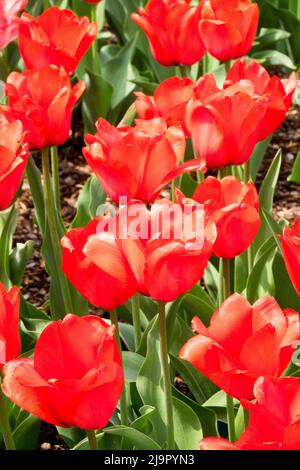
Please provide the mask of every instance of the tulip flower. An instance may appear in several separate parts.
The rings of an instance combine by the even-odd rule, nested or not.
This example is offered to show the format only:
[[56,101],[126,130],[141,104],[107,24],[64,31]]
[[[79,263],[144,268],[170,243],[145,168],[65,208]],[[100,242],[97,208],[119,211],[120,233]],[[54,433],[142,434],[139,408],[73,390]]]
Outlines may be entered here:
[[268,106],[268,99],[264,96],[253,97],[253,85],[247,81],[241,81],[223,90],[219,89],[216,84],[215,77],[210,73],[200,78],[194,89],[194,97],[188,102],[186,120],[188,129],[191,134],[194,146],[201,161],[206,164],[207,169],[214,169],[229,165],[240,165],[248,161],[256,144],[260,138],[260,124],[263,120]]
[[19,49],[24,62],[27,69],[33,69],[38,70],[52,64],[59,67],[63,66],[69,75],[74,73],[79,63],[97,36],[98,27],[96,23],[91,23],[87,17],[83,17],[79,18],[75,13],[70,10],[53,7],[46,10],[38,17],[33,17],[27,13],[23,13],[20,20],[19,33]]
[[94,136],[86,134],[85,139],[88,146],[83,149],[83,153],[91,169],[96,175],[105,192],[117,203],[122,196],[131,199],[137,199],[147,202],[152,202],[160,193],[163,187],[178,176],[186,172],[195,171],[201,167],[200,161],[193,160],[181,164],[184,157],[186,143],[184,133],[181,126],[173,126],[168,128],[163,120],[158,118],[147,121],[137,121],[136,127],[113,127],[101,117],[96,124],[98,132]]
[[298,295],[300,296],[300,217],[298,217],[293,227],[286,226],[283,231],[283,235],[279,237],[281,240],[281,246],[286,268],[288,272],[289,276]]
[[257,30],[259,17],[259,8],[257,3],[253,3],[249,0],[227,0],[225,3],[224,0],[202,0],[200,7],[201,20],[199,24],[199,30],[201,38],[209,54],[221,61],[228,61],[246,55],[250,50],[254,41]]
[[7,362],[19,356],[21,348],[21,344],[19,330],[19,316],[20,294],[19,288],[13,286],[8,292],[0,281],[0,368]]
[[180,64],[185,65],[191,65],[197,62],[203,57],[206,52],[199,33],[200,9],[196,7],[191,7],[190,0],[150,0],[146,8],[139,8],[138,13],[131,14],[131,17],[144,31],[148,39],[153,56],[161,65],[168,66]]
[[280,376],[288,365],[300,337],[300,319],[298,313],[290,309],[282,310],[273,297],[262,297],[251,306],[245,298],[238,294],[233,294],[224,302],[211,318],[210,325],[207,329],[198,317],[194,317],[192,324],[193,328],[197,335],[191,338],[182,348],[180,352],[180,357],[190,362],[205,375],[228,394],[239,399],[253,400],[253,387],[256,380],[259,376]]
[[193,91],[194,83],[191,79],[187,78],[171,77],[162,82],[157,88],[153,96],[148,96],[141,92],[135,92],[136,97],[135,106],[136,112],[139,118],[144,120],[148,120],[159,117],[163,118],[166,122],[168,127],[175,125],[181,125],[187,137],[189,134],[186,128],[185,117],[187,103],[193,96]]
[[5,94],[8,98],[9,106],[2,106],[3,113],[11,119],[18,119],[22,122],[24,129],[28,133],[27,137],[30,148],[40,149],[48,146],[61,145],[67,140],[70,132],[72,109],[85,90],[84,82],[80,81],[72,88],[70,80],[65,70],[54,65],[49,65],[38,71],[31,70],[20,73],[16,72],[12,72],[8,77],[4,89]]
[[[252,182],[244,183],[230,175],[220,180],[214,177],[209,176],[197,187],[192,198],[199,203],[204,205],[206,210],[214,221],[217,229],[217,237],[213,251],[215,256],[226,258],[233,258],[244,252],[251,244],[254,240],[259,230],[260,225],[259,204],[259,198],[255,186]],[[182,198],[183,194],[178,196]]]
[[[173,204],[168,200],[160,200],[148,211],[144,204],[131,202],[129,206],[124,207],[117,216],[108,219],[96,218],[85,228],[72,230],[62,239],[63,255],[63,271],[76,288],[94,305],[110,308],[120,305],[137,292],[147,295],[156,300],[171,301],[192,288],[201,278],[210,256],[215,238],[215,226],[206,218],[201,206],[196,204],[189,210],[178,204]],[[202,226],[202,233],[198,228]]]
[[116,341],[113,336],[114,329],[99,318],[94,316],[78,317],[69,313],[62,321],[53,322],[44,329],[36,344],[33,359],[21,358],[7,363],[3,369],[4,378],[2,388],[5,395],[13,402],[30,413],[49,423],[64,427],[76,426],[83,429],[95,430],[106,426],[116,407],[122,390],[124,380],[121,364],[121,360]]
[[25,141],[25,135],[22,124],[20,121],[9,122],[4,115],[0,115],[0,210],[6,209],[12,202],[19,188],[26,166],[28,159],[28,145]]
[[255,403],[247,402],[245,399],[242,403],[245,408],[250,410],[250,421],[246,430],[234,444],[230,443],[226,439],[215,437],[208,437],[203,439],[200,443],[200,450],[299,450],[300,446],[300,378],[288,377],[281,378],[269,377],[260,377],[256,382],[254,388]]
[[0,5],[0,49],[4,48],[11,42],[16,39],[18,35],[18,31],[19,19],[17,14],[27,6],[28,0],[1,0]]
[[234,63],[226,79],[224,86],[225,89],[234,85],[240,82],[249,84],[249,92],[252,85],[252,97],[267,97],[267,101],[268,105],[266,113],[259,127],[259,140],[263,140],[277,129],[285,119],[288,111],[292,103],[294,94],[296,90],[298,82],[298,77],[295,71],[286,79],[281,80],[276,76],[270,76],[266,69],[254,60],[247,63],[246,58],[242,58]]

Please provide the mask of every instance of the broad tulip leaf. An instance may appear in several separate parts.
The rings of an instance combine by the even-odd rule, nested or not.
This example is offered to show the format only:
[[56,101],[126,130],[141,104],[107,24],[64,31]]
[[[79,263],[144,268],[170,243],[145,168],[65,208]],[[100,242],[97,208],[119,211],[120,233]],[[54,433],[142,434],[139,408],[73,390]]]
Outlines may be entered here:
[[265,51],[255,52],[257,53],[252,53],[252,58],[266,67],[275,66],[281,66],[285,67],[290,70],[295,70],[296,68],[295,64],[294,63],[290,58],[289,56],[280,52],[276,50],[263,50]]
[[199,419],[197,415],[189,405],[175,397],[173,398],[174,408],[174,424],[175,438],[176,444],[179,450],[199,450],[199,442],[203,436],[202,431],[201,424]]
[[122,426],[112,426],[104,429],[103,432],[110,435],[118,435],[129,440],[134,446],[138,450],[160,450],[160,445],[151,438],[145,434],[132,427]]
[[275,284],[275,297],[278,302],[282,308],[292,308],[298,312],[300,312],[300,298],[296,292],[291,282],[288,274],[286,270],[285,264],[281,253],[277,252],[276,256],[275,256],[273,265],[273,269]]
[[90,70],[87,70],[83,78],[86,85],[86,90],[82,99],[82,110],[85,129],[85,133],[94,133],[96,129],[95,124],[99,117],[107,117],[108,113],[112,106],[112,99],[114,91],[113,85],[102,76]]
[[22,282],[25,270],[28,262],[34,252],[34,241],[30,240],[24,244],[18,243],[15,248],[11,251],[9,259],[10,267],[10,279],[13,285],[20,286]]
[[79,195],[77,202],[77,212],[75,217],[72,223],[72,228],[81,227],[86,226],[97,214],[97,210],[105,203],[106,199],[106,195],[97,179],[95,175],[92,175],[86,182]]
[[144,359],[143,356],[140,355],[134,352],[126,351],[125,350],[122,354],[123,362],[123,366],[125,378],[126,381],[130,383],[131,382],[136,382],[138,374]]
[[272,136],[268,136],[265,140],[257,143],[251,156],[250,163],[251,180],[255,182],[259,171],[267,150],[272,138]]
[[288,177],[288,181],[294,182],[296,183],[300,183],[300,152],[298,152],[297,157],[293,166],[292,172],[290,176]]
[[13,430],[13,437],[15,445],[17,450],[35,450],[37,444],[38,436],[40,429],[41,423],[40,419],[36,417],[25,412],[26,416],[17,427]]

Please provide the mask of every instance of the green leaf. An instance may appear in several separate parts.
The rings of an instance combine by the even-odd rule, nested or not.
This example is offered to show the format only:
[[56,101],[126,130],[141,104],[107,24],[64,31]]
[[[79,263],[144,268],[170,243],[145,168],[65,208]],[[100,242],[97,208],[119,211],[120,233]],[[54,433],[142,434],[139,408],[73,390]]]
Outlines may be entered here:
[[293,166],[292,172],[290,176],[288,177],[288,181],[294,182],[300,184],[300,152],[298,152],[295,162]]
[[251,156],[250,163],[250,167],[251,179],[255,182],[263,160],[267,150],[272,138],[272,134],[264,140],[257,143]]
[[113,435],[115,434],[127,439],[134,445],[135,449],[140,450],[160,450],[159,444],[149,437],[141,432],[134,428],[120,425],[121,426],[112,426],[104,429],[103,432],[107,434]]
[[286,269],[282,254],[277,252],[273,264],[273,269],[275,284],[275,297],[278,302],[282,308],[292,308],[299,312],[300,310],[300,298],[296,292],[292,284]]
[[140,416],[132,422],[131,426],[139,431],[143,432],[144,434],[148,434],[147,430],[149,430],[149,417],[153,415],[156,411],[154,407],[147,405],[140,407],[139,413],[140,411]]
[[105,203],[107,197],[95,175],[92,175],[86,182],[81,191],[78,198],[77,203],[77,212],[75,217],[72,223],[72,228],[83,227],[87,225],[92,219],[98,215],[97,211],[100,206]]
[[286,39],[288,39],[291,35],[288,31],[280,30],[282,29],[268,28],[261,28],[260,33],[257,39],[258,44],[253,48],[256,51],[263,49],[269,48],[269,46],[279,41]]
[[21,450],[35,450],[37,442],[40,429],[41,421],[37,417],[27,414],[26,418],[14,429],[13,434],[13,438],[15,443],[16,449]]
[[114,90],[112,84],[102,76],[87,69],[86,73],[83,77],[86,85],[86,90],[82,99],[82,110],[85,128],[85,132],[90,133],[95,133],[95,123],[99,117],[106,117],[111,107]]
[[173,397],[174,409],[174,418],[175,438],[176,444],[179,450],[199,450],[199,442],[203,437],[201,425],[200,421],[197,415],[192,408],[182,401],[177,398]]
[[126,381],[130,383],[131,382],[136,382],[138,375],[139,371],[144,360],[143,356],[140,355],[134,352],[126,351],[125,350],[122,354],[123,362],[123,366],[125,378]]
[[265,50],[260,52],[252,53],[251,55],[253,59],[262,64],[266,67],[275,66],[282,66],[288,68],[286,69],[294,70],[297,68],[296,67],[292,60],[291,61],[290,57],[276,50]]
[[5,221],[0,238],[0,279],[8,288],[10,283],[10,271],[9,256],[12,244],[12,240],[13,234],[15,230],[18,216],[18,210],[13,206],[8,210],[1,213],[1,218],[3,217]]
[[11,251],[9,259],[10,265],[10,278],[13,285],[19,286],[21,285],[25,270],[28,262],[34,252],[34,241],[30,240],[24,244],[18,243],[15,248]]

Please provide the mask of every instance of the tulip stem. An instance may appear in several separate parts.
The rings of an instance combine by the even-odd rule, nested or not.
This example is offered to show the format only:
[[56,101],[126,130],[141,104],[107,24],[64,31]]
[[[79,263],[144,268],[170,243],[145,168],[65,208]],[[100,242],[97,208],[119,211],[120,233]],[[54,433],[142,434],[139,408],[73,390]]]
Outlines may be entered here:
[[58,231],[57,217],[55,211],[55,204],[53,195],[51,178],[49,156],[49,147],[42,149],[42,162],[44,182],[44,194],[46,218],[51,236],[49,238],[51,244],[52,242],[53,259],[55,267],[55,273],[51,273],[52,277],[54,274],[59,281],[61,289],[62,301],[64,305],[64,312],[60,313],[69,313],[73,312],[72,298],[71,297],[67,280],[61,269],[61,256],[60,237]]
[[[121,395],[119,405],[120,403],[120,410],[121,424],[127,426],[129,421],[128,419],[127,400],[125,384],[124,384],[122,393]],[[121,342],[118,322],[117,311],[116,309],[112,309],[110,313],[111,324],[115,326],[116,330],[115,331],[115,336],[120,354],[121,356],[121,363],[122,361],[122,351]]]
[[180,74],[182,78],[184,78],[188,77],[188,70],[186,66],[184,65],[180,65],[178,66],[179,68]]
[[[251,272],[253,267],[253,253],[252,246],[251,244],[248,248],[247,253],[248,273],[249,276]],[[250,160],[248,160],[244,165],[244,181],[246,184],[250,181],[251,177],[251,167]]]
[[226,76],[227,76],[231,68],[231,61],[229,60],[230,61],[226,61],[224,65],[225,65],[225,70]]
[[[100,57],[98,53],[98,29],[97,31],[97,35],[93,42],[91,46],[92,64],[92,70],[96,73],[100,75],[101,70],[100,63]],[[97,4],[93,4],[92,6],[91,4],[91,12],[90,16],[91,22],[95,22],[98,26],[97,17]]]
[[89,444],[91,450],[99,450],[99,449],[97,441],[96,434],[94,430],[86,430],[86,432]]
[[235,422],[234,405],[233,398],[229,395],[227,393],[226,397],[227,405],[227,414],[228,432],[229,441],[234,442],[236,441],[235,430]]
[[8,416],[7,411],[4,394],[3,394],[1,386],[1,382],[0,385],[0,424],[4,442],[6,450],[15,450],[15,446],[12,434]]
[[136,294],[132,299],[132,314],[134,330],[135,346],[135,351],[137,351],[140,344],[141,338],[141,332],[140,311],[140,301],[139,294]]
[[55,203],[57,211],[61,214],[61,198],[60,193],[59,176],[58,155],[58,151],[57,146],[52,146],[50,152],[51,150],[51,165],[53,180],[53,191],[55,199]]
[[160,345],[161,363],[163,375],[164,391],[165,397],[165,401],[167,424],[167,438],[168,450],[174,450],[175,444],[174,431],[173,408],[171,382],[169,364],[169,360],[167,338],[166,316],[165,307],[165,302],[158,301],[158,305],[160,340]]

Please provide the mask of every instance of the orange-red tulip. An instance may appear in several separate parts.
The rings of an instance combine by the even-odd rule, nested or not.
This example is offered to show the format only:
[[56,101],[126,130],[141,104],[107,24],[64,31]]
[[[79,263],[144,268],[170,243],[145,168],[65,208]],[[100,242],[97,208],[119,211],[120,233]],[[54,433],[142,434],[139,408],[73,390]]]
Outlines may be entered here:
[[[121,304],[136,292],[148,295],[157,300],[171,301],[192,288],[201,278],[210,256],[215,238],[215,225],[205,218],[203,211],[194,209],[186,212],[180,204],[173,204],[168,200],[162,200],[155,203],[149,212],[144,204],[139,203],[123,208],[116,217],[108,219],[95,219],[84,229],[73,229],[62,239],[63,253],[63,270],[75,287],[92,303],[98,306],[106,306],[115,307]],[[204,229],[202,233],[196,232],[197,224]]]
[[27,138],[29,143],[30,148],[42,148],[53,145],[62,145],[67,139],[70,132],[71,118],[73,107],[81,96],[85,89],[84,83],[80,81],[72,88],[69,77],[63,68],[59,68],[53,64],[37,71],[13,72],[8,76],[4,91],[8,98],[9,106],[2,106],[2,111],[11,118],[18,119],[23,123],[24,130],[28,132]]
[[282,251],[286,267],[287,270],[294,287],[300,297],[300,216],[296,221],[293,227],[286,226],[283,231],[283,235],[281,237],[280,235]]
[[300,379],[291,377],[278,378],[270,377],[260,377],[256,382],[254,388],[255,403],[243,401],[243,406],[250,410],[250,421],[246,430],[234,444],[230,443],[225,439],[214,437],[210,437],[203,439],[200,443],[200,450],[299,450],[300,446]]
[[192,324],[194,330],[197,334],[184,345],[180,352],[180,357],[190,362],[228,394],[239,399],[253,399],[253,386],[258,376],[280,376],[288,365],[300,337],[300,318],[298,313],[290,309],[282,310],[273,297],[262,297],[251,306],[245,298],[238,294],[232,294],[214,314],[211,319],[210,325],[207,329],[198,317],[194,318]]
[[17,14],[27,6],[28,0],[1,0],[0,5],[0,49],[5,48],[9,43],[17,38],[18,34],[18,29],[19,19]]
[[7,363],[3,369],[4,378],[2,388],[6,396],[23,409],[47,422],[64,427],[75,426],[84,429],[99,429],[106,426],[116,407],[122,390],[124,380],[121,364],[121,360],[116,341],[113,336],[114,329],[99,318],[94,316],[78,317],[69,313],[62,321],[53,322],[45,328],[36,344],[33,359],[22,358]]
[[25,135],[21,121],[15,121],[9,122],[4,115],[0,115],[0,210],[6,209],[12,202],[17,192],[27,164],[29,147],[27,143],[25,143]]
[[254,240],[258,232],[260,226],[259,203],[259,198],[255,186],[252,182],[244,183],[232,176],[226,177],[220,180],[209,175],[196,189],[193,198],[197,202],[205,205],[206,210],[215,222],[217,229],[217,237],[213,251],[216,256],[226,258],[234,258],[246,250]]
[[217,88],[215,77],[210,74],[203,76],[197,83],[194,90],[194,96],[187,105],[187,127],[191,134],[194,146],[200,159],[205,162],[208,169],[213,169],[229,165],[239,165],[245,163],[250,157],[256,144],[260,138],[260,125],[265,115],[268,104],[268,98],[264,96],[253,96],[253,85],[247,81],[241,81],[223,90]]
[[186,144],[184,132],[180,126],[167,127],[163,119],[158,118],[147,121],[137,121],[135,127],[123,127],[115,128],[102,118],[96,122],[98,132],[94,135],[86,135],[85,139],[88,146],[83,149],[83,153],[88,163],[105,191],[117,204],[121,195],[130,199],[137,199],[147,202],[152,202],[169,182],[181,174],[199,169],[201,165],[198,161],[192,160],[182,164]]
[[228,0],[225,2],[222,0],[202,0],[200,5],[201,15],[201,20],[199,26],[200,36],[208,52],[214,57],[221,61],[226,61],[246,55],[250,50],[254,41],[258,25],[259,15],[259,9],[257,3],[253,3],[249,0]]
[[292,73],[289,78],[280,80],[277,76],[270,76],[266,69],[253,59],[248,64],[246,58],[242,58],[234,63],[226,79],[224,86],[225,89],[239,82],[248,83],[250,93],[252,88],[252,97],[264,96],[268,98],[268,105],[266,113],[262,121],[259,126],[259,139],[262,140],[274,132],[281,124],[284,120],[293,100],[293,96],[296,90],[298,82],[298,77],[296,72]]
[[199,33],[200,9],[196,7],[191,7],[190,0],[150,0],[146,8],[139,8],[138,12],[131,15],[132,19],[143,29],[148,39],[153,56],[159,63],[165,66],[169,66],[178,64],[191,65],[199,61],[205,55],[205,49]]
[[157,88],[153,96],[148,96],[141,92],[135,92],[136,97],[135,106],[137,114],[140,119],[148,120],[158,117],[162,117],[166,122],[168,127],[175,125],[181,125],[186,135],[189,134],[186,128],[185,117],[187,103],[192,98],[194,83],[191,79],[187,78],[171,77],[162,82]]
[[20,290],[16,287],[12,287],[8,292],[0,281],[0,368],[7,362],[19,356],[21,348],[21,344],[19,330],[19,316],[20,294]]
[[21,17],[19,29],[19,49],[24,62],[27,69],[33,69],[37,70],[51,64],[63,67],[69,74],[73,74],[82,58],[96,37],[98,28],[96,23],[91,23],[87,17],[83,17],[79,18],[75,13],[70,10],[53,7],[48,9],[38,17],[33,17],[27,13],[23,13]]

